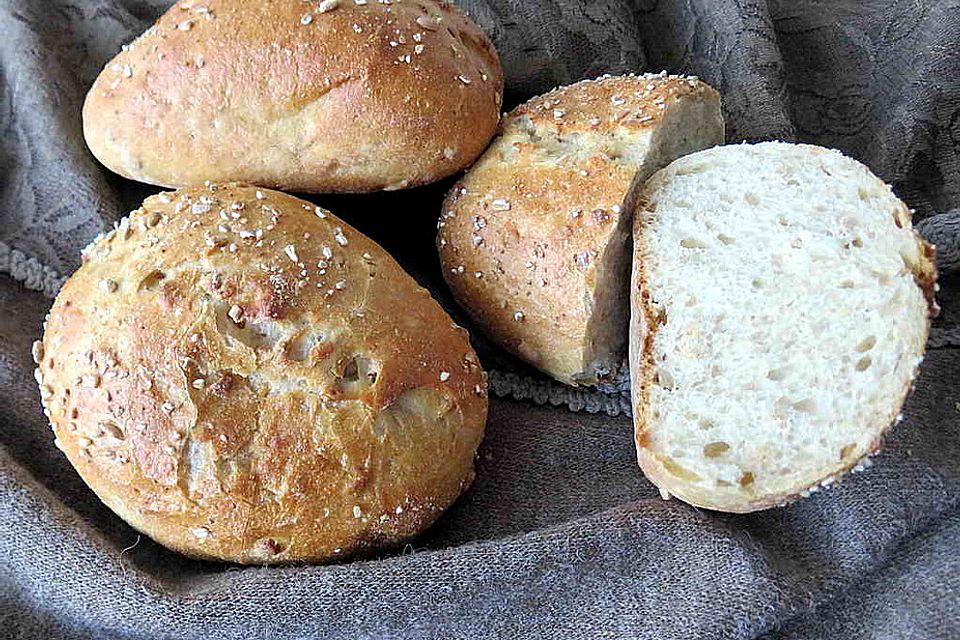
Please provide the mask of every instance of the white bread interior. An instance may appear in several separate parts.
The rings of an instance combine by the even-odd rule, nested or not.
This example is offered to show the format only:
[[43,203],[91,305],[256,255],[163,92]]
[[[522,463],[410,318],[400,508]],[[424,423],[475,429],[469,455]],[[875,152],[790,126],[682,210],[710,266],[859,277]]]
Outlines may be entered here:
[[912,229],[909,211],[884,183],[861,164],[834,151],[808,145],[765,143],[714,148],[681,158],[653,176],[644,187],[636,214],[630,352],[638,459],[646,475],[664,492],[701,507],[741,513],[777,505],[835,478],[878,448],[883,432],[896,420],[921,361],[928,331],[935,275],[931,249]]

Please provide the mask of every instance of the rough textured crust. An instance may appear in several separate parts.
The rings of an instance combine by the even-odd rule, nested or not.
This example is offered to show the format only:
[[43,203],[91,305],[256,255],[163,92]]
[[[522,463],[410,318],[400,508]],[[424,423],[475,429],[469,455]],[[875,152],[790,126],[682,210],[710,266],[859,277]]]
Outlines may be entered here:
[[352,0],[190,0],[176,3],[154,26],[108,63],[90,90],[83,109],[84,134],[91,151],[107,167],[128,178],[169,187],[233,180],[303,192],[360,192],[428,184],[468,166],[486,147],[498,123],[503,81],[499,59],[488,37],[450,2],[430,0],[356,3]]
[[164,545],[191,556],[249,563],[281,563],[323,560],[403,541],[429,525],[473,479],[473,459],[483,433],[487,406],[485,377],[465,333],[379,246],[320,208],[281,193],[236,185],[210,186],[150,197],[116,229],[87,248],[84,264],[66,283],[51,309],[42,341],[35,346],[41,395],[59,446],[95,493],[126,521]]
[[456,297],[484,331],[509,350],[565,384],[590,384],[613,374],[626,346],[627,292],[632,186],[680,154],[723,142],[723,128],[718,93],[695,78],[660,75],[606,77],[566,86],[530,100],[507,115],[492,146],[448,195],[439,224],[438,245],[445,278]]
[[[784,505],[840,482],[847,473],[860,471],[872,465],[871,457],[880,451],[886,433],[903,419],[901,408],[912,391],[918,368],[903,386],[898,403],[893,403],[883,429],[867,448],[867,455],[841,462],[835,471],[812,485],[799,487],[792,491],[758,496],[752,500],[724,500],[720,495],[701,493],[671,474],[646,446],[649,425],[647,395],[657,370],[651,358],[653,341],[661,322],[656,309],[650,303],[647,276],[639,259],[643,252],[644,231],[642,210],[655,211],[655,205],[650,204],[650,194],[664,181],[669,179],[674,166],[668,166],[651,177],[639,194],[633,231],[634,264],[631,279],[631,307],[629,364],[632,384],[631,395],[638,463],[647,479],[656,486],[665,500],[673,496],[696,507],[733,513],[746,513]],[[934,246],[925,241],[914,228],[913,233],[919,248],[919,263],[915,266],[914,279],[927,301],[930,319],[940,313],[935,297],[938,288]],[[912,211],[900,201],[894,215],[897,227],[911,225]],[[802,144],[793,146],[810,154],[837,153],[821,147]],[[929,322],[923,329],[918,349],[922,354],[929,331]]]

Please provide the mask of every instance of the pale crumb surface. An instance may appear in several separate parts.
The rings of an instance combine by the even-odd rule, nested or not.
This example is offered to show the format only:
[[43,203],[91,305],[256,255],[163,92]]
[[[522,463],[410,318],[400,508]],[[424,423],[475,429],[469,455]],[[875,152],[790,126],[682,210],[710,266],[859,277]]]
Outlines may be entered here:
[[639,439],[664,485],[673,493],[704,506],[726,506],[797,493],[854,464],[870,452],[896,416],[922,356],[928,324],[928,303],[915,278],[923,268],[922,246],[911,228],[908,211],[885,185],[860,164],[840,154],[809,146],[768,143],[715,148],[678,160],[650,181],[636,228],[641,237],[637,252],[650,297],[648,312],[658,319],[648,363],[644,422]]

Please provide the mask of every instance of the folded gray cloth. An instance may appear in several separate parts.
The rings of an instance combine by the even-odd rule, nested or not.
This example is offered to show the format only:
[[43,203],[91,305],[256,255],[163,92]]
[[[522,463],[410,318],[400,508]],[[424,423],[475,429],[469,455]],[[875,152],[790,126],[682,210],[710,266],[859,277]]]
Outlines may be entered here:
[[[960,274],[960,4],[952,1],[650,0],[463,0],[463,4],[497,42],[507,71],[508,100],[515,102],[559,84],[607,72],[661,70],[698,74],[723,92],[730,141],[782,138],[835,146],[872,167],[914,208],[923,235],[939,245],[943,311],[934,328],[917,388],[875,466],[820,494],[781,509],[747,515],[716,514],[661,499],[636,468],[624,377],[600,390],[573,390],[550,382],[474,335],[495,393],[475,484],[432,529],[404,549],[378,558],[325,567],[245,568],[187,560],[138,535],[98,501],[52,444],[33,383],[30,347],[64,275],[77,268],[80,248],[156,189],[120,179],[98,166],[81,141],[80,108],[85,91],[105,62],[167,7],[161,0],[0,0],[0,409],[0,636],[15,638],[759,638],[960,638]],[[432,246],[433,226],[447,183],[406,192],[316,198],[384,245],[466,325],[442,284]],[[364,216],[387,205],[403,216]]]

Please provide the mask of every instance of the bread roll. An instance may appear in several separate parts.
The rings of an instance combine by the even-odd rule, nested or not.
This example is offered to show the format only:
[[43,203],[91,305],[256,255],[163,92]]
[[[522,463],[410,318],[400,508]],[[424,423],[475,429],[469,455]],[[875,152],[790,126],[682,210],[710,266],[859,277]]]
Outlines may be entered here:
[[638,460],[646,476],[664,492],[701,507],[742,513],[777,505],[830,484],[844,472],[870,463],[865,457],[878,450],[883,435],[897,419],[923,356],[931,314],[936,312],[933,249],[912,230],[909,209],[863,165],[834,151],[808,145],[765,143],[714,148],[679,159],[653,177],[643,189],[635,221],[630,356]]
[[88,94],[83,111],[84,135],[92,152],[105,166],[128,178],[169,187],[233,180],[303,192],[362,192],[426,184],[456,172],[473,162],[487,145],[498,123],[503,79],[499,59],[487,36],[451,3],[429,0],[388,2],[345,0],[197,0],[177,2],[156,24],[107,64]]
[[635,186],[678,156],[723,142],[723,127],[718,93],[697,79],[660,75],[607,77],[563,87],[529,101],[506,116],[498,138],[448,196],[439,225],[438,243],[444,275],[457,299],[488,335],[518,356],[562,382],[575,385],[593,383],[612,376],[623,360],[627,339],[630,223]]
[[41,393],[58,445],[94,492],[125,521],[165,546],[194,557],[249,563],[282,563],[325,560],[400,542],[427,527],[473,479],[473,458],[483,434],[487,404],[485,376],[463,330],[380,247],[326,211],[281,193],[236,185],[208,186],[150,197],[116,229],[87,248],[84,264],[66,283],[54,303],[36,352]]

